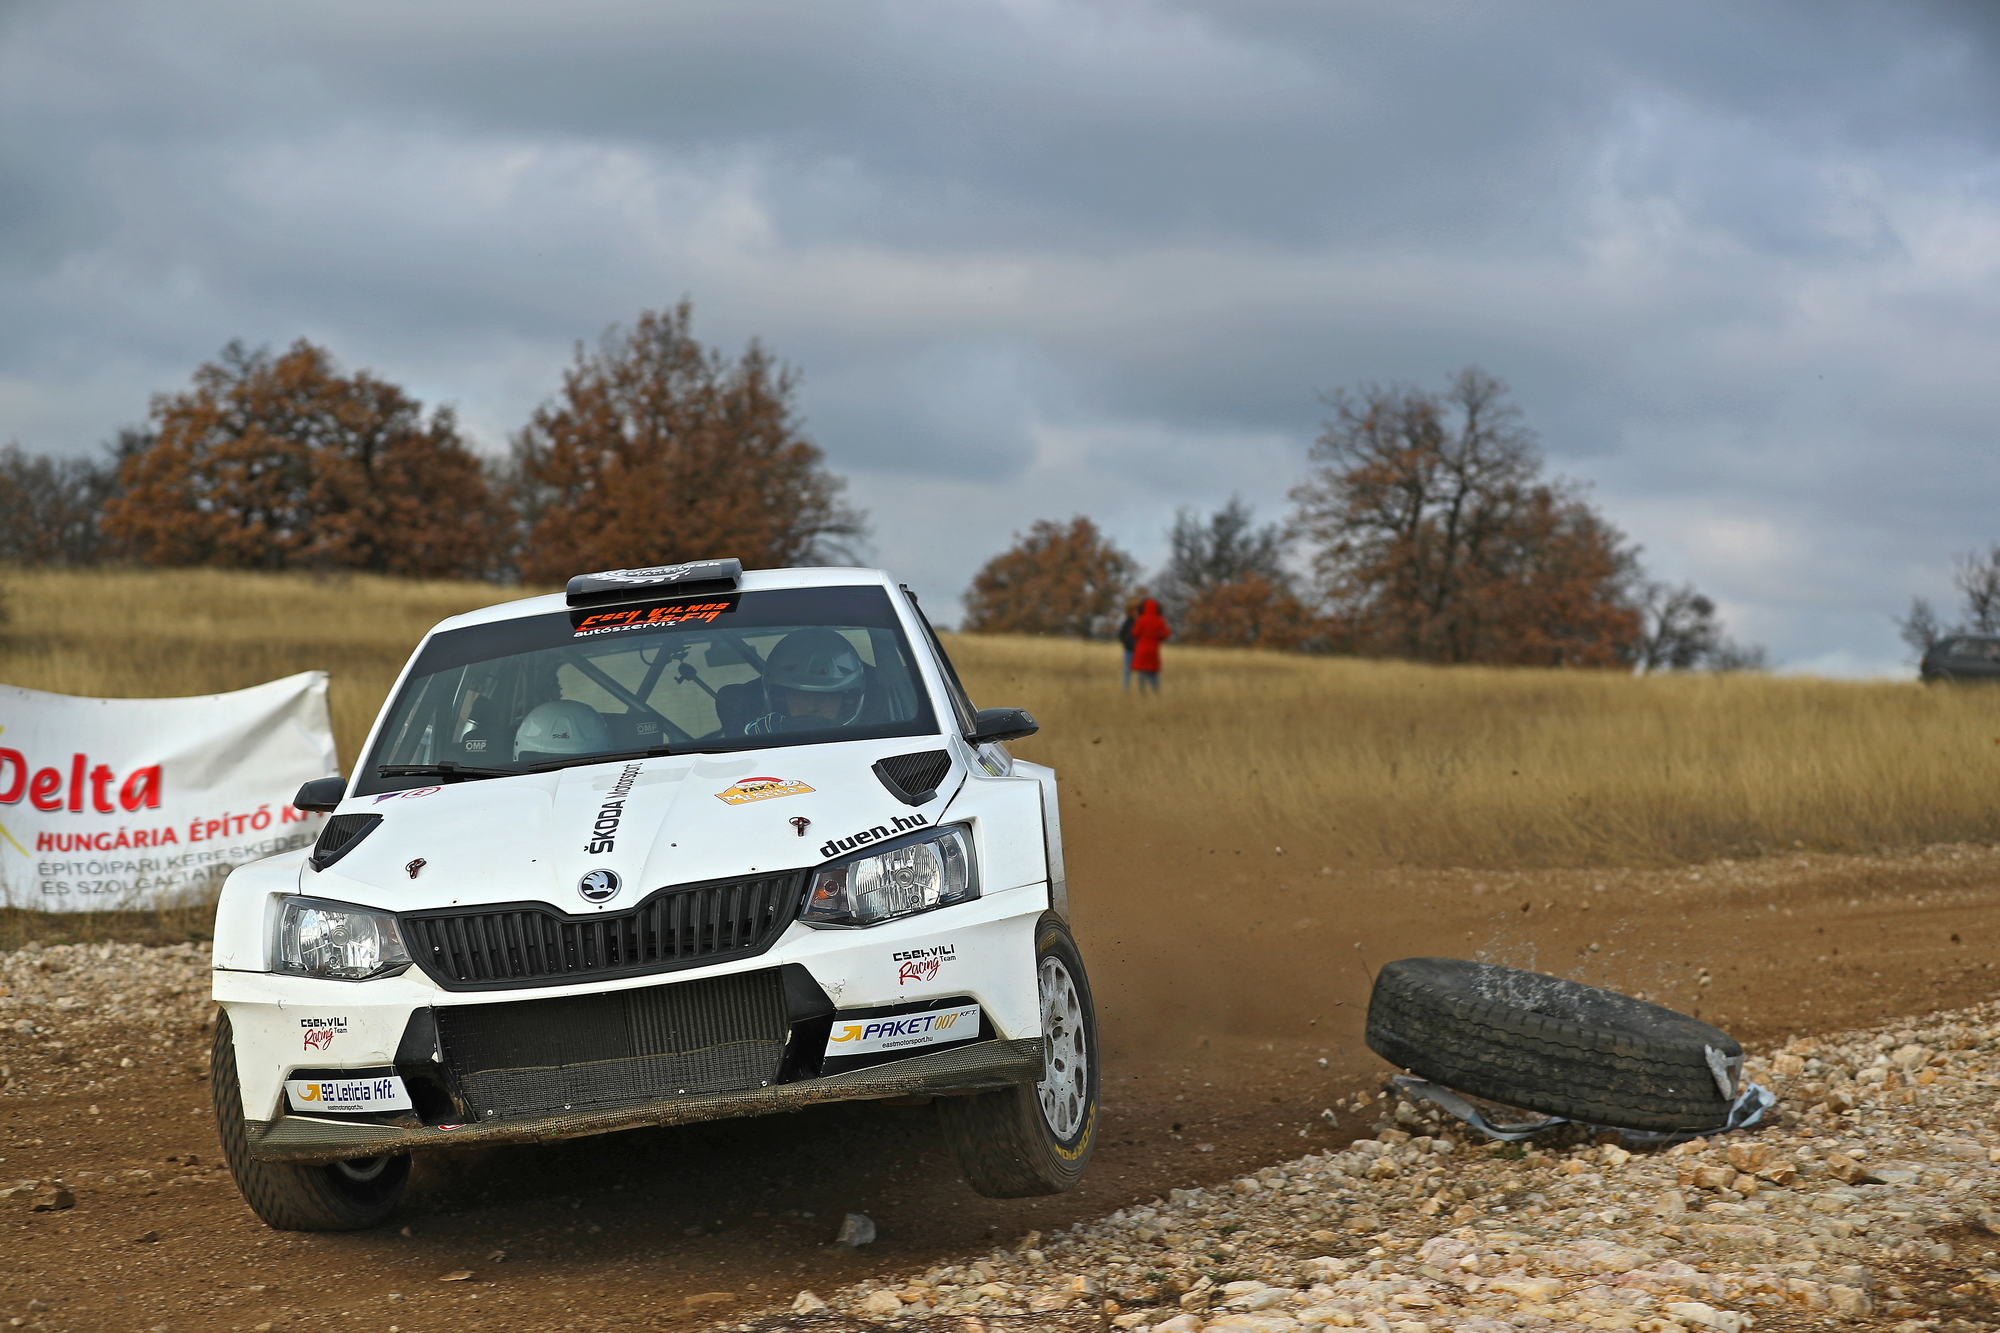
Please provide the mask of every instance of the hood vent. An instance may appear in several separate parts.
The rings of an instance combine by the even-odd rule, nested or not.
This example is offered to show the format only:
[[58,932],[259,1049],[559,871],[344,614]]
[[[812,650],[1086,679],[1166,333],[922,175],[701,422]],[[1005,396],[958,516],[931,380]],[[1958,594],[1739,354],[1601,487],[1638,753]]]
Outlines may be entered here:
[[378,825],[383,821],[380,814],[349,814],[335,816],[329,819],[316,841],[308,859],[313,869],[322,871],[341,858]]
[[931,801],[950,772],[951,763],[949,754],[943,750],[933,750],[885,758],[872,766],[872,770],[887,790],[899,800],[911,806],[919,806]]

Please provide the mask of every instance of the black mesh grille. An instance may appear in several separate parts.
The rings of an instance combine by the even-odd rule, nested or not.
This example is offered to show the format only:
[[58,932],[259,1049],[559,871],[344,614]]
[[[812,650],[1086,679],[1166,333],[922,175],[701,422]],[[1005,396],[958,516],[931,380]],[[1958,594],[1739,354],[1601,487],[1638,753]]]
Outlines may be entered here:
[[363,836],[381,822],[382,816],[375,814],[351,814],[331,817],[324,826],[308,859],[315,870],[323,869],[337,860],[359,842]]
[[944,780],[950,770],[950,755],[944,750],[933,750],[885,758],[874,765],[874,770],[892,794],[910,804],[922,804]]
[[439,986],[456,991],[543,985],[649,974],[749,957],[766,951],[797,914],[804,881],[799,871],[779,875],[664,888],[628,911],[571,917],[539,904],[520,904],[402,915],[405,941],[416,962]]
[[442,1053],[474,1116],[482,1121],[642,1102],[686,1094],[743,1090],[776,1081],[788,1031],[780,974],[776,969],[740,975],[653,986],[607,994],[508,1003],[438,1007],[435,1011]]

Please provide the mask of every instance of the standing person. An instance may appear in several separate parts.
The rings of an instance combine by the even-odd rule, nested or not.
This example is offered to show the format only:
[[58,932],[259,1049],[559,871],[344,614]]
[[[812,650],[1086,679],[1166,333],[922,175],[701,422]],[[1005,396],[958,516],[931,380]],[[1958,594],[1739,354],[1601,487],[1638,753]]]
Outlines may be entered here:
[[1138,674],[1142,692],[1148,688],[1157,693],[1159,689],[1160,645],[1171,636],[1171,629],[1159,611],[1157,600],[1147,598],[1142,604],[1138,615],[1133,622],[1134,645],[1131,658],[1132,670]]
[[1123,673],[1121,688],[1129,690],[1133,668],[1132,662],[1135,643],[1133,629],[1139,604],[1135,601],[1127,604],[1125,615],[1117,631],[1117,637],[1122,646],[1123,654]]

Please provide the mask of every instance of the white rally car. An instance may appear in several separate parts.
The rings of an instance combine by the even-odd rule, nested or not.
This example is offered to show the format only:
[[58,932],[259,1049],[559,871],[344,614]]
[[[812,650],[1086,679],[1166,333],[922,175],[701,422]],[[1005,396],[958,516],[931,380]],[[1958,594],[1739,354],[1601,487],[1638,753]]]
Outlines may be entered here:
[[221,893],[215,933],[213,1094],[224,1154],[243,1196],[269,1226],[307,1231],[369,1227],[395,1207],[416,1149],[537,1141],[791,1109],[819,1102],[930,1095],[972,1187],[998,1197],[1058,1192],[1076,1182],[1097,1136],[1097,1053],[1090,990],[1068,926],[1054,773],[1010,757],[1002,744],[1036,730],[1020,709],[974,710],[914,597],[878,570],[819,569],[743,572],[734,559],[577,576],[566,590],[448,618],[422,640],[374,726],[355,776],[306,783],[297,805],[332,814],[315,846],[238,868]]

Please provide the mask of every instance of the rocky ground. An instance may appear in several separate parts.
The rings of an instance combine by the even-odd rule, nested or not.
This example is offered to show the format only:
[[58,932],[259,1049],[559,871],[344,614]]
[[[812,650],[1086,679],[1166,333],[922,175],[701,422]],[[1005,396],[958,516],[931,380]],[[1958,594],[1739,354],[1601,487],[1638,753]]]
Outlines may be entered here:
[[876,1321],[954,1328],[1108,1325],[1141,1333],[1289,1333],[1318,1328],[1362,1328],[1384,1333],[1509,1333],[1522,1329],[1620,1329],[1645,1333],[1883,1327],[1902,1333],[2000,1328],[2000,1004],[1912,1023],[1792,1043],[1749,1060],[1748,1075],[1779,1092],[1779,1107],[1756,1129],[1639,1152],[1565,1128],[1552,1141],[1496,1145],[1421,1106],[1384,1094],[1350,1100],[1333,1113],[1373,1121],[1372,1138],[1256,1171],[1216,1188],[1186,1190],[921,1275],[796,1296],[791,1314],[735,1325],[746,1330]]
[[[1049,1200],[985,1201],[966,1189],[926,1107],[868,1105],[427,1159],[400,1215],[374,1232],[316,1237],[267,1231],[247,1210],[219,1162],[205,1076],[210,1017],[206,946],[71,945],[0,951],[0,1328],[132,1332],[331,1328],[451,1333],[869,1324],[1046,1328],[1301,1326],[1550,1327],[1724,1327],[1738,1314],[1767,1329],[2000,1326],[1993,1304],[1996,1096],[1995,942],[2000,938],[2000,847],[1943,847],[1877,857],[1796,857],[1655,871],[1399,872],[1282,883],[1271,876],[1297,853],[1217,850],[1208,889],[1156,910],[1167,864],[1210,854],[1162,840],[1148,864],[1079,875],[1078,922],[1104,1024],[1105,1135],[1081,1189]],[[1769,1127],[1672,1156],[1569,1143],[1494,1149],[1445,1124],[1398,1122],[1372,1095],[1388,1071],[1359,1040],[1371,965],[1419,953],[1481,956],[1639,993],[1717,1023],[1743,1040],[1761,1077],[1786,1099]],[[832,1243],[844,1212],[867,1213],[880,1234],[859,1249]],[[1797,1041],[1790,1034],[1851,1030],[1892,1014],[1927,1015],[1864,1034]],[[826,1310],[789,1313],[802,1290],[825,1296]],[[1733,1162],[1727,1150],[1762,1147],[1767,1160]]]

